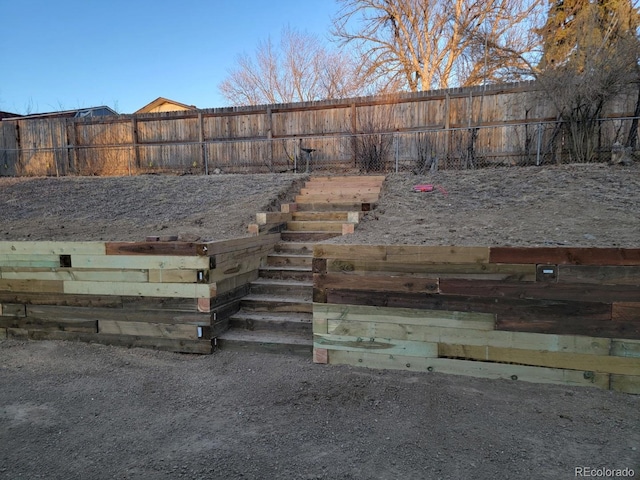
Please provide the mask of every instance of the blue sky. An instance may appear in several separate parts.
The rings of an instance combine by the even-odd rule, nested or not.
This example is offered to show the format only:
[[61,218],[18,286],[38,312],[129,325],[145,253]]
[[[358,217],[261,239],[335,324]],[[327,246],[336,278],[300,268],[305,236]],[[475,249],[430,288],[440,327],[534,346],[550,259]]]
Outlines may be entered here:
[[227,75],[241,53],[252,54],[260,41],[268,38],[279,39],[282,28],[287,25],[328,39],[331,19],[340,7],[333,0],[43,0],[0,0],[0,110],[25,114],[106,105],[122,113],[131,113],[160,96],[202,108],[227,106],[225,99],[219,94],[218,85]]

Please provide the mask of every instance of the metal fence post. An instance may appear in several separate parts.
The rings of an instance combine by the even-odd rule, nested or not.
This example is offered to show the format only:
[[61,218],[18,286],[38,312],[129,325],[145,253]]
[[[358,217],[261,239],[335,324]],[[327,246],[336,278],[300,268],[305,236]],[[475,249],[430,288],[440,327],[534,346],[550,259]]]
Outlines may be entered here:
[[398,138],[397,134],[393,134],[395,147],[395,173],[399,173],[399,145]]
[[541,142],[542,140],[542,125],[540,122],[538,125],[537,145],[537,149],[536,166],[539,166],[540,164]]

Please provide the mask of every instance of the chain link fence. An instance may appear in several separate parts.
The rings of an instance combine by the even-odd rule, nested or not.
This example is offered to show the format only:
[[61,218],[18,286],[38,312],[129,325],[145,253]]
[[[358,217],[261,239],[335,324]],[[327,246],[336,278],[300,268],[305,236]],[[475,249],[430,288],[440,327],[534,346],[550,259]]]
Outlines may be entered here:
[[402,172],[426,173],[427,171],[611,161],[611,151],[628,144],[627,151],[636,151],[638,118],[600,119],[587,140],[590,154],[587,158],[576,156],[575,138],[562,122],[523,123],[451,129],[439,129],[392,133],[376,133],[352,135],[298,137],[282,139],[250,139],[222,141],[185,142],[130,144],[105,144],[85,146],[8,149],[0,149],[0,176],[131,175],[155,173],[189,174],[314,172],[323,173],[379,173]]

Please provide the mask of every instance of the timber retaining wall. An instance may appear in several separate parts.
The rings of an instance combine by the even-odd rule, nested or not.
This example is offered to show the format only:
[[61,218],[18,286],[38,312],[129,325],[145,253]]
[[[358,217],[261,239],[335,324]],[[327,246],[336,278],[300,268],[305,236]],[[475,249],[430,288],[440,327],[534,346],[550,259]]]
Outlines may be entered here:
[[409,246],[330,245],[316,245],[314,252],[314,296],[313,317],[315,362],[415,371],[436,372],[536,382],[594,386],[640,395],[640,249],[594,248],[441,247]]
[[126,346],[137,346],[189,353],[211,353],[218,333],[226,329],[229,317],[238,310],[240,298],[248,293],[248,284],[258,276],[258,270],[280,237],[280,233],[221,241],[196,243],[178,242],[0,242],[0,338],[58,339],[83,341]]

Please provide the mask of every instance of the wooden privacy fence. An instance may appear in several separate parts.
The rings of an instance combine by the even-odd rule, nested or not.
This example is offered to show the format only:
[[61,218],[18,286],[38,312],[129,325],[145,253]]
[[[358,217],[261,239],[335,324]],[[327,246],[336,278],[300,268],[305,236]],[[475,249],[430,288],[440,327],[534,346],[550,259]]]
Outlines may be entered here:
[[539,248],[328,245],[314,246],[314,304],[313,308],[314,358],[316,362],[414,371],[435,372],[546,383],[589,385],[626,392],[640,394],[640,249],[594,248]]
[[211,353],[216,336],[227,328],[228,318],[239,309],[239,299],[248,293],[248,283],[258,277],[258,269],[280,237],[279,233],[230,240],[200,243],[176,242],[0,242],[0,337],[75,340],[125,346],[137,346],[191,353]]
[[[463,88],[388,96],[260,106],[207,109],[193,111],[83,118],[5,119],[0,123],[0,175],[123,175],[159,171],[209,173],[217,169],[227,172],[272,172],[293,170],[307,159],[304,149],[312,150],[312,167],[316,169],[346,169],[388,171],[420,168],[433,158],[438,158],[440,168],[541,163],[566,160],[568,150],[558,128],[553,107],[531,82],[513,84]],[[597,133],[599,151],[606,154],[612,144],[628,136],[637,93],[627,92],[611,104]],[[374,165],[363,163],[362,155],[368,148],[382,158]]]

